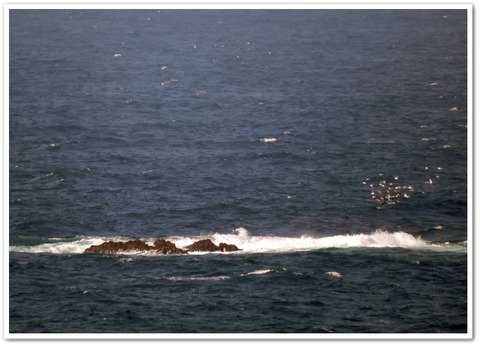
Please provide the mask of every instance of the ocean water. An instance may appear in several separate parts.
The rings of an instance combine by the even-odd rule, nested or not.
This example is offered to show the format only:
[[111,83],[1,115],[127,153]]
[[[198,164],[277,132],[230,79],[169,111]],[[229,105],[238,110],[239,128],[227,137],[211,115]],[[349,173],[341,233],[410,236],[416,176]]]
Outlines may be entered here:
[[[26,333],[298,333],[302,334],[401,333],[445,333],[464,334],[468,331],[467,114],[467,10],[10,10],[9,45],[9,333],[19,335]],[[242,251],[231,253],[199,253],[183,255],[154,255],[146,253],[84,254],[84,249],[108,240],[153,242],[157,237],[169,240],[182,247],[204,238],[237,245]]]

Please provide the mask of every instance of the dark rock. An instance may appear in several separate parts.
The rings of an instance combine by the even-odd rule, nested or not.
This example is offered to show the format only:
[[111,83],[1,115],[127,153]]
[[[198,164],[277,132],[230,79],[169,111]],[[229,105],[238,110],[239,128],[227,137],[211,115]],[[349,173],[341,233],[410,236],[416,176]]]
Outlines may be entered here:
[[186,247],[187,250],[195,252],[214,252],[218,251],[227,252],[237,251],[239,250],[235,245],[225,244],[227,243],[222,243],[218,246],[213,243],[210,239],[205,239],[196,242]]
[[120,251],[130,252],[141,251],[146,251],[151,250],[151,247],[144,242],[139,240],[133,240],[123,243],[120,247]]
[[152,247],[143,242],[139,240],[132,240],[125,242],[118,242],[108,241],[103,243],[99,245],[93,245],[86,249],[84,253],[111,253],[126,252],[147,251],[152,250]]
[[190,251],[197,252],[214,252],[218,251],[225,252],[239,251],[238,247],[234,245],[224,243],[220,243],[219,246],[215,245],[210,239],[204,239],[196,242],[186,247],[187,250],[177,248],[175,244],[169,241],[162,239],[157,239],[152,247],[141,240],[132,240],[125,242],[120,242],[108,241],[98,245],[92,245],[83,252],[88,253],[100,253],[113,254],[121,252],[152,252],[158,254],[186,254]]
[[107,241],[99,245],[93,245],[86,249],[84,253],[115,253],[117,252],[119,248],[119,244],[116,242],[111,241]]
[[168,254],[184,254],[188,253],[188,252],[182,249],[177,248],[175,244],[169,241],[167,241],[163,239],[157,239],[154,243],[154,248],[157,253]]
[[225,252],[230,252],[239,251],[240,249],[235,245],[223,243],[220,243],[219,246],[220,251]]
[[196,242],[186,247],[187,250],[197,252],[210,252],[219,251],[219,247],[213,243],[210,239],[204,239]]

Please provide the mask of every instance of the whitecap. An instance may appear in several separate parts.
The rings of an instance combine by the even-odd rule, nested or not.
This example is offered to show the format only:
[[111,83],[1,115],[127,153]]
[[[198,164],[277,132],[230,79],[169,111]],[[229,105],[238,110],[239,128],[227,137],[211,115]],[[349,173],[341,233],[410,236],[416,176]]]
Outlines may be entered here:
[[173,281],[220,281],[230,279],[230,276],[222,275],[218,276],[214,276],[210,277],[206,276],[173,276],[165,277],[166,280]]
[[119,261],[116,262],[123,263],[127,263],[135,261],[132,259],[134,258],[128,257],[123,257],[117,260]]
[[89,247],[93,245],[99,245],[109,240],[116,241],[125,241],[125,238],[115,237],[104,238],[92,237],[84,237],[86,238],[63,239],[52,238],[46,239],[46,242],[42,244],[30,246],[10,246],[9,249],[12,252],[41,253],[64,254],[77,254],[82,253]]
[[46,174],[42,176],[36,177],[30,180],[33,181],[31,182],[35,181],[49,177],[54,175],[54,173],[52,172],[47,174]]
[[165,87],[174,82],[178,82],[178,80],[173,78],[172,79],[162,82],[161,85],[163,87]]
[[[290,237],[267,235],[252,235],[246,228],[239,228],[230,233],[215,233],[207,235],[187,236],[172,236],[164,239],[172,242],[179,248],[184,248],[201,239],[209,239],[216,244],[223,243],[236,245],[240,250],[233,252],[215,252],[216,255],[228,256],[238,254],[261,253],[280,253],[317,250],[335,248],[413,248],[440,251],[464,251],[466,246],[457,244],[435,244],[405,232],[389,232],[380,230],[367,234],[362,233],[319,237],[308,236]],[[69,254],[80,254],[93,245],[98,245],[107,241],[126,241],[131,240],[124,237],[83,237],[60,239],[46,239],[45,243],[37,245],[17,245],[8,247],[11,252]],[[164,256],[151,251],[149,252],[139,252],[134,254],[146,256]],[[189,255],[203,255],[210,254],[210,252],[196,252]],[[154,238],[143,240],[153,242]],[[259,269],[263,271],[272,269]],[[132,253],[125,253],[131,256]]]
[[273,137],[267,137],[260,139],[261,142],[268,143],[272,143],[277,142],[277,138]]
[[259,269],[261,270],[257,270],[243,274],[239,275],[242,276],[261,275],[263,275],[275,271],[272,269]]
[[51,143],[49,144],[42,144],[40,147],[40,148],[45,149],[50,149],[57,148],[61,145],[57,143]]
[[335,277],[342,277],[342,276],[339,272],[333,271],[329,271],[324,274]]

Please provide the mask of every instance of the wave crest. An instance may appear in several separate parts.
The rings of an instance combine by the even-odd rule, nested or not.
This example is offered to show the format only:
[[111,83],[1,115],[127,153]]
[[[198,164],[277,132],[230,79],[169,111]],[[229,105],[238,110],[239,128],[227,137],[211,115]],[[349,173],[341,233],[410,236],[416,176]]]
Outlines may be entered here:
[[[251,235],[247,229],[239,228],[230,233],[215,233],[207,235],[189,237],[181,236],[172,236],[164,239],[173,242],[178,248],[183,248],[200,239],[210,238],[214,243],[223,243],[234,244],[241,249],[238,253],[275,253],[305,251],[333,248],[416,248],[443,251],[466,251],[466,242],[459,244],[435,244],[414,236],[405,232],[388,232],[380,229],[370,234],[363,233],[322,237],[303,236],[297,237],[262,236]],[[127,241],[125,237],[78,237],[73,239],[57,239],[53,242],[48,239],[41,245],[10,246],[10,252],[46,253],[61,254],[76,254],[83,253],[88,247],[108,241]],[[143,239],[148,243],[153,243],[156,239]]]

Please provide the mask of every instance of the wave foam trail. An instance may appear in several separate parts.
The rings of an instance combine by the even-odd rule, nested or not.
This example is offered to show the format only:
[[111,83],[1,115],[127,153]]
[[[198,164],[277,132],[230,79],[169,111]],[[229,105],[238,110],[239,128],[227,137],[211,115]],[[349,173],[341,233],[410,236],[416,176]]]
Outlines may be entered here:
[[210,277],[204,276],[206,277],[198,276],[169,276],[171,277],[167,277],[164,279],[171,281],[220,281],[230,279],[230,276],[216,276]]
[[243,228],[239,228],[232,234],[212,234],[212,241],[232,243],[236,245],[245,252],[281,252],[304,251],[329,248],[378,247],[376,248],[389,247],[416,248],[444,248],[447,246],[434,244],[404,232],[398,232],[390,233],[382,230],[378,230],[371,234],[363,234],[341,235],[317,238],[309,236],[302,236],[297,238],[287,237],[265,236],[251,236],[247,230]]
[[106,241],[112,240],[113,241],[125,241],[125,238],[117,237],[104,238],[92,237],[87,237],[83,238],[79,237],[80,238],[68,239],[50,238],[46,240],[46,242],[42,244],[31,246],[10,246],[9,249],[12,252],[42,253],[63,254],[75,254],[82,253],[89,247],[93,245],[98,245]]
[[275,271],[272,269],[259,269],[261,270],[257,270],[243,274],[239,275],[242,276],[261,275],[263,275]]
[[[404,232],[389,232],[378,230],[370,234],[357,234],[322,237],[303,236],[299,237],[257,236],[251,235],[247,229],[239,228],[230,233],[216,233],[205,236],[195,236],[191,237],[177,236],[169,237],[165,239],[172,242],[179,248],[184,248],[199,240],[208,238],[217,244],[221,243],[234,244],[240,249],[239,253],[276,253],[302,251],[310,251],[319,249],[338,248],[412,248],[442,251],[466,251],[466,244],[435,244]],[[108,241],[126,241],[130,239],[118,237],[85,237],[65,240],[59,239],[54,240],[50,239],[44,244],[32,246],[10,246],[10,252],[48,253],[61,254],[74,254],[83,253],[88,247]],[[143,240],[148,243],[152,243],[156,240],[152,238]]]

